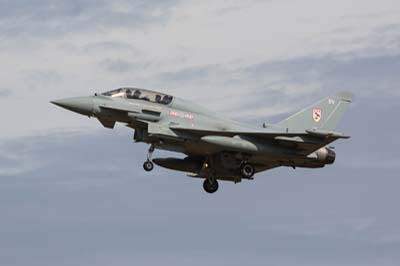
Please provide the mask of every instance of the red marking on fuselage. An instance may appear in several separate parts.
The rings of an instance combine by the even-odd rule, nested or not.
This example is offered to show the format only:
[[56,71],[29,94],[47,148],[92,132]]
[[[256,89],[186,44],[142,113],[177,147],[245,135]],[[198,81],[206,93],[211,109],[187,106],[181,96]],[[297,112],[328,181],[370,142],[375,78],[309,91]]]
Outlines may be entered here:
[[178,117],[180,116],[179,112],[174,111],[170,111],[170,113],[169,113],[171,116]]
[[184,116],[185,119],[187,119],[191,120],[195,117],[191,114],[187,114],[187,112]]
[[187,113],[182,113],[175,111],[170,111],[169,114],[170,116],[184,118],[184,119],[193,120],[194,118],[195,117],[191,114]]

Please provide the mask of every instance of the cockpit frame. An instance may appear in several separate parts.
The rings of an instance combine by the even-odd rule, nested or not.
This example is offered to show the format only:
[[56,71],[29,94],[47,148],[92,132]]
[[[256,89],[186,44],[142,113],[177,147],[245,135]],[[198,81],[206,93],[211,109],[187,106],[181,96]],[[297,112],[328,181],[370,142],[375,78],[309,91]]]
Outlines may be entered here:
[[119,88],[113,90],[102,93],[103,96],[126,98],[129,99],[140,100],[166,105],[170,105],[173,100],[173,96],[158,92],[145,89],[137,88]]

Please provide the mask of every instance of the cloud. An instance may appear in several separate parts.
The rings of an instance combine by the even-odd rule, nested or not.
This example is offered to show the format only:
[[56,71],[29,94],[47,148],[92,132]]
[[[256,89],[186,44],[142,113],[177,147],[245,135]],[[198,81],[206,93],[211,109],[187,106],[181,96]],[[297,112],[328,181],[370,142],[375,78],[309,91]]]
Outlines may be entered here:
[[2,99],[6,98],[12,94],[12,91],[7,89],[0,89],[0,99]]
[[26,93],[38,93],[42,94],[43,92],[42,88],[56,88],[60,85],[59,84],[63,82],[63,76],[59,73],[53,70],[31,70],[33,71],[29,71],[22,73],[21,72],[21,76],[27,86],[27,87],[23,89]]
[[115,72],[126,72],[131,70],[133,66],[133,63],[130,62],[122,59],[103,59],[99,64],[101,67],[108,71]]
[[62,1],[42,1],[39,3],[33,3],[30,1],[20,0],[18,1],[2,1],[1,5],[1,37],[6,38],[27,37],[34,38],[47,37],[51,36],[55,37],[76,32],[80,32],[95,31],[100,32],[106,28],[112,27],[119,28],[138,28],[156,22],[161,22],[167,18],[169,9],[178,3],[174,0],[161,1],[157,0],[147,1],[100,1],[84,0]]
[[[277,75],[283,77],[277,81],[283,85],[289,83],[305,85],[315,83],[320,85],[323,91],[351,90],[361,96],[370,96],[378,92],[391,94],[399,81],[398,77],[394,74],[399,67],[399,55],[388,56],[366,57],[353,57],[350,55],[344,55],[338,54],[329,56],[317,57],[309,57],[277,62],[267,62],[252,66],[246,70],[250,78],[255,78],[263,75]],[[289,91],[285,94],[290,97],[292,92],[296,98],[296,91]],[[314,93],[312,90],[308,93]]]
[[113,51],[116,52],[116,51],[122,53],[127,54],[136,54],[136,55],[140,53],[141,52],[137,50],[131,45],[132,44],[113,41],[101,41],[97,42],[91,42],[85,45],[81,48],[83,53],[103,53],[107,54]]
[[[202,105],[234,118],[250,121],[269,118],[279,115],[288,114],[314,102],[323,97],[345,90],[352,91],[358,97],[387,99],[391,97],[397,97],[398,93],[397,85],[400,81],[397,72],[400,67],[400,55],[370,56],[362,57],[345,53],[311,57],[301,57],[287,60],[269,61],[260,62],[244,66],[207,65],[181,69],[153,75],[151,79],[154,84],[154,89],[161,88],[163,83],[176,88],[172,93],[182,97],[194,100]],[[184,87],[188,90],[179,90]],[[228,91],[230,96],[226,97]]]

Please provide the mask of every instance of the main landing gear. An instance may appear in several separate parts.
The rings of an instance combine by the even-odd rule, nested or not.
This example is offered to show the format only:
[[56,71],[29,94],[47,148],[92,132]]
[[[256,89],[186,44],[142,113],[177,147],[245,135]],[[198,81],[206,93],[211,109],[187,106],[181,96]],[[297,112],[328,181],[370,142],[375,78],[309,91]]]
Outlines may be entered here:
[[204,190],[208,193],[214,193],[218,190],[219,186],[218,182],[215,178],[211,177],[208,178],[203,181],[203,186]]
[[249,163],[245,162],[241,165],[240,170],[241,174],[243,178],[248,179],[253,179],[254,173],[255,175],[255,169],[253,165]]
[[[208,193],[214,193],[218,190],[219,186],[217,179],[213,176],[215,176],[215,172],[214,171],[210,171],[208,178],[205,179],[203,185],[204,190]],[[253,177],[255,173],[255,167],[251,164],[247,162],[243,162],[243,163],[240,168],[240,172],[242,176],[242,178],[249,179],[253,179]]]
[[143,167],[145,171],[149,172],[153,170],[154,169],[154,165],[151,159],[152,157],[152,155],[155,149],[155,146],[152,144],[149,149],[148,151],[147,160],[144,162]]

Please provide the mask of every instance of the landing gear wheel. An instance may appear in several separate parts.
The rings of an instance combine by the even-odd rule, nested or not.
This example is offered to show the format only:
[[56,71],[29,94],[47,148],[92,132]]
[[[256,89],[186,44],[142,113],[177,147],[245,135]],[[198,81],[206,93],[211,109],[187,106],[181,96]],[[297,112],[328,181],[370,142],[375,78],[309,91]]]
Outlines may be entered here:
[[255,169],[253,165],[248,163],[244,163],[241,167],[241,173],[242,177],[248,179],[252,179],[255,173]]
[[146,161],[143,165],[144,170],[148,172],[152,171],[154,167],[154,164],[150,161]]
[[203,185],[204,190],[208,193],[214,193],[218,190],[219,186],[218,182],[216,181],[218,180],[214,180],[212,183],[208,180],[210,179],[205,179]]

